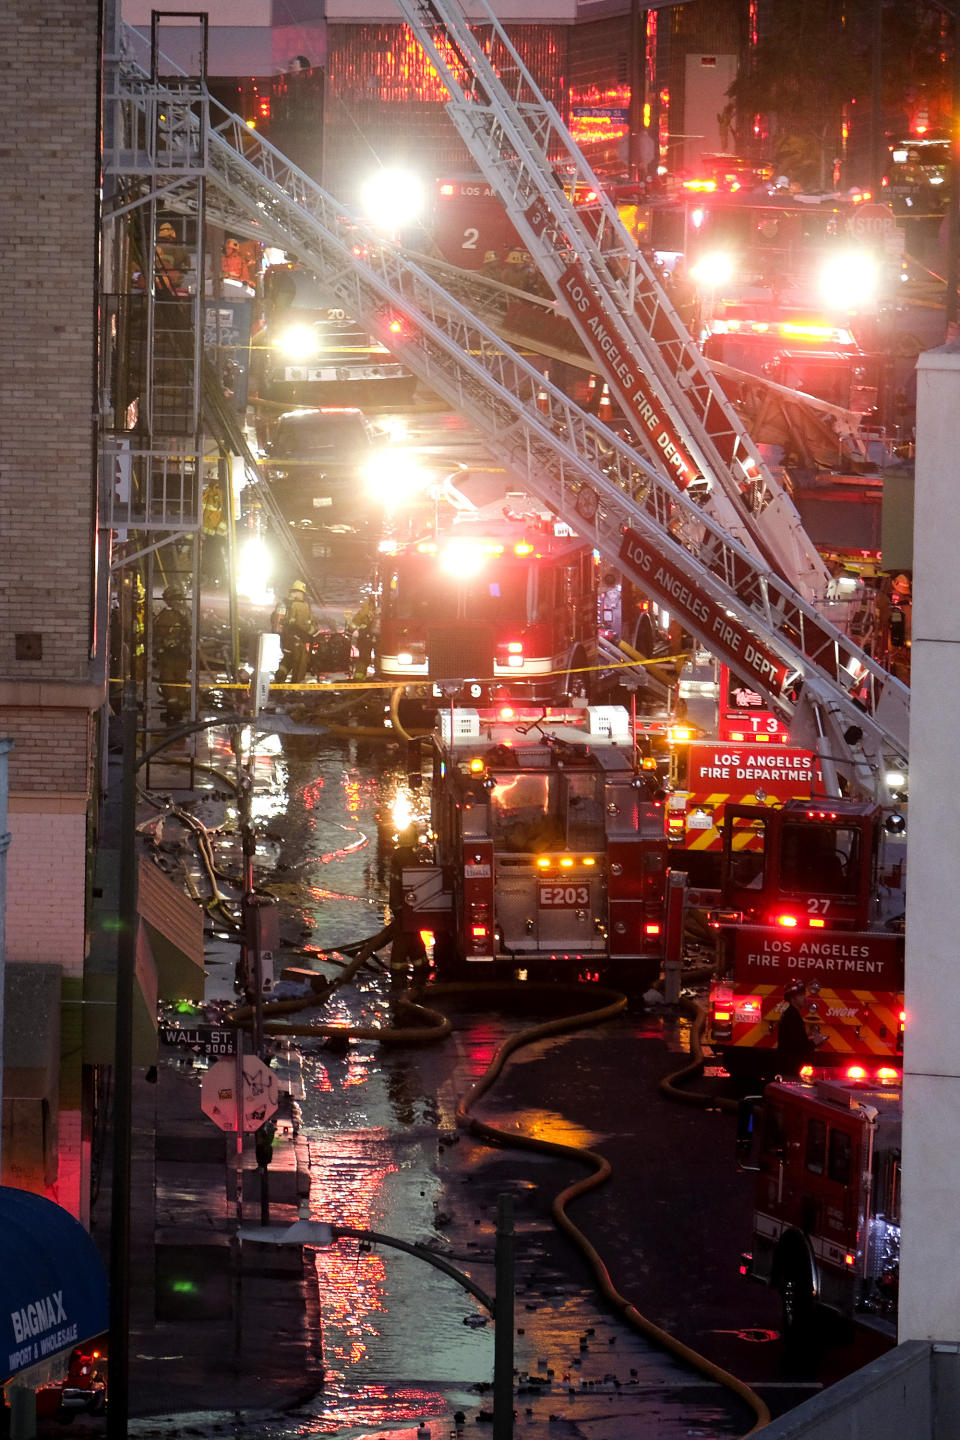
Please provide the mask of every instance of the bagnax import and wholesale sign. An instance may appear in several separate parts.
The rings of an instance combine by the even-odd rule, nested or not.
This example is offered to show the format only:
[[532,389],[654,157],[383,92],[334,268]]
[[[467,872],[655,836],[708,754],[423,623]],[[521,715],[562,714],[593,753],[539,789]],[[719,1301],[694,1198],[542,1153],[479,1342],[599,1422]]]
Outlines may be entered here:
[[0,1377],[4,1382],[106,1332],[109,1325],[109,1296],[106,1272],[97,1247],[84,1227],[66,1210],[42,1196],[8,1187],[0,1187]]

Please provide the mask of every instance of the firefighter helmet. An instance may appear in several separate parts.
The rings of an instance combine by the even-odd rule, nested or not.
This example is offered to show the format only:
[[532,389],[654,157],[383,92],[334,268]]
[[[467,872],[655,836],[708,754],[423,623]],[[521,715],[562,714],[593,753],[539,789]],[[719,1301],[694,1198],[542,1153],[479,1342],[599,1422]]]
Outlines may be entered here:
[[802,1000],[806,994],[806,986],[802,981],[796,980],[787,985],[784,992],[785,999],[789,1001],[793,999]]
[[295,580],[290,587],[290,593],[296,592],[305,594],[307,589],[305,582],[301,580]]
[[901,595],[909,595],[911,588],[911,583],[908,577],[904,574],[898,574],[894,580],[892,585],[893,593]]
[[163,593],[163,599],[168,602],[177,599],[185,599],[185,593],[182,586],[178,584],[170,584],[165,589]]
[[173,226],[169,221],[165,221],[159,227],[157,234],[159,239],[177,239],[176,232]]

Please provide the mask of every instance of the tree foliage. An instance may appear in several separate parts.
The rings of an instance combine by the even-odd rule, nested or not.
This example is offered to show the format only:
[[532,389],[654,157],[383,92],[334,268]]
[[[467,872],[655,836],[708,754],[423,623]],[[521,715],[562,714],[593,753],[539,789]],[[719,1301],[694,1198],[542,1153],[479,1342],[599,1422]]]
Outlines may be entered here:
[[951,58],[944,56],[944,11],[926,0],[777,0],[768,8],[758,41],[727,93],[730,101],[725,117],[743,142],[756,115],[767,116],[771,123],[774,165],[805,185],[826,186],[839,145],[843,115],[869,117],[873,105],[874,57],[879,9],[881,42],[881,101],[885,120],[898,129],[917,98],[931,97],[931,110],[939,110],[935,93],[942,91]]

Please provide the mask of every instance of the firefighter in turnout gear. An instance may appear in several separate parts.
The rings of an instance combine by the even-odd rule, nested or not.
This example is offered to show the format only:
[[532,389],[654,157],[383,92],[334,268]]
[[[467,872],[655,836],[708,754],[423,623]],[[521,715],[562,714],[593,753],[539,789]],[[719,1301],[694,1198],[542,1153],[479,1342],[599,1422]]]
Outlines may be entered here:
[[308,642],[317,634],[318,626],[306,596],[306,584],[301,580],[296,580],[292,584],[286,601],[275,610],[271,620],[271,628],[281,636],[282,656],[281,664],[276,674],[277,683],[289,681],[295,684],[302,683],[306,677],[308,657]]
[[227,525],[224,510],[223,488],[218,476],[214,475],[208,481],[202,494],[201,574],[206,581],[219,585],[225,577],[227,552]]
[[186,606],[186,597],[180,584],[170,584],[163,592],[165,606],[157,615],[154,622],[154,643],[160,692],[164,705],[163,720],[168,725],[177,724],[189,710],[189,693],[188,680],[191,656],[191,619]]

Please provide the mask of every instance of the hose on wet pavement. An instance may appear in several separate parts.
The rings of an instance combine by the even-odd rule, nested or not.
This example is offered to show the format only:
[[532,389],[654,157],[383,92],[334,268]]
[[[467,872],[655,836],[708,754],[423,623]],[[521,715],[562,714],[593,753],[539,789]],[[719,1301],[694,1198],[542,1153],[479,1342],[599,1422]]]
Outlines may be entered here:
[[607,1266],[593,1244],[567,1214],[568,1203],[605,1183],[612,1173],[611,1164],[597,1151],[510,1131],[470,1116],[471,1108],[493,1084],[511,1055],[517,1050],[549,1036],[598,1024],[624,1011],[627,997],[612,991],[594,989],[590,992],[602,1002],[588,1011],[533,1026],[509,1038],[497,1051],[484,1074],[457,1106],[457,1123],[475,1135],[499,1146],[507,1146],[560,1156],[592,1167],[592,1174],[570,1185],[554,1198],[551,1209],[554,1221],[578,1248],[593,1272],[599,1292],[622,1319],[671,1354],[736,1395],[756,1415],[756,1422],[745,1435],[754,1435],[771,1421],[770,1413],[764,1401],[750,1386],[674,1337],[643,1314],[616,1289]]
[[[305,996],[262,1001],[263,1033],[276,1037],[296,1036],[340,1040],[370,1040],[385,1046],[435,1042],[444,1039],[453,1029],[447,1017],[405,992],[394,1001],[394,1011],[401,1024],[380,1026],[353,1026],[314,1020],[299,1022],[280,1019],[325,1003],[336,990],[350,983],[373,955],[393,938],[395,926],[391,923],[356,947],[355,953],[334,978],[322,980],[321,988]],[[227,1012],[223,1023],[243,1027],[253,1027],[254,1007],[248,1004]],[[409,1023],[419,1019],[419,1024]]]
[[679,1007],[692,1018],[690,1038],[690,1061],[681,1068],[665,1077],[658,1083],[658,1093],[672,1101],[706,1109],[720,1110],[729,1113],[736,1113],[740,1103],[734,1098],[710,1095],[704,1092],[684,1089],[681,1082],[702,1075],[705,1060],[702,1039],[706,1024],[707,1012],[702,1002],[691,998],[683,998]]

